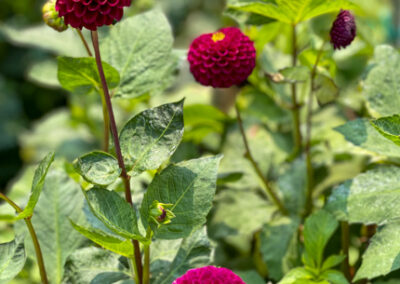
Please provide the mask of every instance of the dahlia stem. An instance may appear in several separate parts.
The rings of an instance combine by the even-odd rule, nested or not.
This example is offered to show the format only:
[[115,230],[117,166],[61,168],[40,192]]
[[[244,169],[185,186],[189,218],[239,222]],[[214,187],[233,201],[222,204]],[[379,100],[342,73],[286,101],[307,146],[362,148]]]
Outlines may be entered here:
[[[143,284],[149,284],[150,282],[150,243],[146,243],[144,246],[144,259],[143,278]],[[151,242],[152,235],[152,231],[150,227],[147,230],[146,239],[150,240]]]
[[341,222],[341,240],[342,252],[345,256],[345,258],[342,264],[342,271],[345,276],[350,283],[351,281],[351,277],[349,260],[349,256],[350,236],[349,223],[345,222]]
[[87,42],[82,33],[80,29],[76,29],[77,32],[87,52],[89,56],[89,57],[93,57],[92,53]]
[[[27,217],[29,218],[24,218],[24,220],[28,228],[34,247],[38,264],[40,274],[41,278],[43,284],[48,284],[47,275],[44,263],[43,255],[41,249],[37,236],[31,221],[31,217]],[[11,206],[15,209],[17,213],[20,213],[24,211],[15,203],[5,195],[4,194],[0,192],[0,199],[4,200]]]
[[314,173],[312,165],[311,148],[312,121],[313,108],[313,104],[315,85],[315,79],[317,72],[317,68],[321,58],[325,44],[325,41],[321,47],[319,51],[317,56],[316,61],[311,72],[310,79],[310,90],[307,103],[306,133],[305,144],[306,163],[307,173],[307,189],[306,198],[305,211],[304,215],[307,216],[312,212],[313,206],[312,196],[313,192],[313,182],[314,184],[313,177]]
[[[106,104],[110,120],[110,124],[111,132],[113,139],[118,162],[119,166],[121,170],[121,176],[123,180],[125,189],[125,198],[128,203],[133,207],[132,197],[131,193],[130,182],[130,178],[127,173],[122,154],[119,139],[118,132],[113,111],[111,99],[104,72],[102,65],[97,31],[92,31],[91,33],[97,66],[100,78],[102,83],[102,87],[104,92],[104,97]],[[138,276],[139,280],[139,284],[142,284],[142,263],[141,259],[140,246],[138,240],[132,240],[133,245],[134,247],[135,263],[137,267]]]
[[[300,153],[302,146],[302,137],[300,127],[300,106],[297,100],[297,88],[296,83],[291,84],[292,92],[292,111],[294,132],[294,136],[295,146],[294,151],[292,155],[294,158]],[[295,67],[297,63],[297,41],[296,26],[294,23],[292,26],[292,66]]]
[[258,176],[261,180],[265,188],[267,195],[273,202],[278,208],[280,212],[284,215],[288,215],[288,212],[279,198],[270,185],[269,182],[262,172],[254,158],[251,152],[246,134],[238,105],[237,103],[235,104],[236,116],[237,120],[243,141],[246,150],[245,154],[245,158],[251,163]]

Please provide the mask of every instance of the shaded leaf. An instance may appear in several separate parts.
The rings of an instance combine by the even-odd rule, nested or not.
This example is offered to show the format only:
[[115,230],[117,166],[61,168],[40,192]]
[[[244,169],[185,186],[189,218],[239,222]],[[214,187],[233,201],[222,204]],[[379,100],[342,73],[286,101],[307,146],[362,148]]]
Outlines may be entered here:
[[[140,210],[143,222],[146,227],[150,225],[155,233],[156,237],[162,239],[174,239],[188,236],[192,231],[205,223],[207,215],[211,208],[216,189],[217,171],[221,156],[215,156],[182,162],[168,167],[155,177],[145,193]],[[148,224],[150,207],[155,200],[167,204],[174,204],[170,209],[176,216],[170,224],[163,225],[159,228],[152,222]]]
[[107,153],[99,151],[95,151],[84,155],[80,157],[74,162],[74,166],[78,173],[89,182],[96,185],[102,186],[106,186],[116,181],[116,179],[120,176],[121,170],[118,163],[117,159],[113,156]]
[[338,265],[343,262],[343,260],[347,257],[344,255],[332,255],[328,257],[324,262],[321,270],[324,271],[334,267]]
[[398,115],[388,117],[380,118],[376,120],[372,120],[371,122],[375,129],[386,138],[390,140],[396,144],[400,146],[400,116]]
[[339,90],[338,88],[332,79],[326,76],[321,74],[317,74],[315,78],[315,85],[314,94],[316,97],[320,106],[331,102],[335,100],[339,95]]
[[174,153],[182,138],[184,128],[183,121],[183,100],[178,102],[167,104],[151,109],[149,109],[135,116],[125,125],[120,134],[121,151],[131,175],[135,175],[147,170],[151,170],[156,169]]
[[0,244],[0,283],[7,283],[11,280],[23,269],[26,259],[25,249],[24,245],[23,238],[15,239],[11,242],[5,243]]

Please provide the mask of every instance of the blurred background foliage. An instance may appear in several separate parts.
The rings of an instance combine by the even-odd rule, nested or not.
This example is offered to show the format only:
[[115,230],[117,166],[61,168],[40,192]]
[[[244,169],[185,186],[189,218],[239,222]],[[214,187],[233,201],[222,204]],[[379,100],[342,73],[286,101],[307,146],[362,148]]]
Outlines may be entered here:
[[[265,256],[253,254],[260,242],[280,243],[281,239],[271,239],[270,233],[280,226],[290,230],[288,222],[264,224],[274,218],[271,204],[264,199],[256,176],[250,165],[239,153],[244,152],[237,127],[229,112],[235,96],[228,91],[214,90],[200,86],[193,81],[185,61],[185,51],[193,39],[201,33],[214,31],[223,26],[239,23],[250,37],[255,40],[258,53],[258,69],[249,79],[250,84],[243,89],[238,99],[246,125],[249,129],[250,143],[261,168],[279,185],[285,200],[293,212],[304,205],[304,194],[295,189],[305,188],[305,166],[302,160],[286,163],[293,146],[290,130],[290,113],[283,107],[288,101],[288,92],[282,85],[265,83],[260,73],[273,73],[290,65],[290,29],[282,24],[251,19],[225,9],[225,0],[134,0],[126,15],[133,15],[157,6],[161,7],[169,19],[175,38],[175,47],[181,60],[180,73],[175,82],[165,94],[152,97],[146,95],[130,100],[119,100],[116,104],[118,120],[122,122],[144,108],[186,97],[184,142],[173,157],[173,162],[196,157],[204,153],[224,153],[218,190],[214,208],[208,222],[209,236],[217,241],[216,264],[246,270],[256,267],[260,275],[264,268],[262,259],[271,266],[278,265],[276,279],[298,262],[298,252],[288,249],[295,246],[292,239],[286,239],[281,251],[290,252],[284,258],[285,264],[271,263]],[[24,181],[30,182],[31,170],[28,166],[35,162],[50,150],[57,150],[57,154],[70,160],[100,145],[102,124],[101,108],[95,93],[83,98],[75,94],[69,94],[60,88],[56,76],[55,56],[59,54],[84,55],[80,42],[72,35],[63,47],[58,40],[43,36],[47,41],[31,44],[37,34],[25,29],[41,25],[41,1],[2,0],[0,15],[0,190],[11,188],[10,180],[27,167],[22,179],[13,186],[13,198],[17,200],[23,196],[25,190],[17,190]],[[334,79],[341,92],[336,105],[328,104],[319,109],[314,116],[313,157],[316,167],[316,196],[321,195],[332,187],[362,171],[366,164],[364,154],[351,156],[348,144],[332,128],[360,116],[368,116],[361,89],[368,61],[373,57],[374,46],[383,43],[399,45],[400,7],[398,0],[353,0],[361,7],[357,13],[358,37],[350,47],[342,51],[328,51],[322,63],[327,74]],[[327,35],[335,14],[328,14],[299,25],[299,59],[303,65],[312,65],[321,42]],[[350,262],[359,261],[358,253],[355,249]],[[36,33],[49,33],[49,28],[37,28]],[[308,89],[299,87],[303,99]],[[140,181],[143,189],[149,180]]]

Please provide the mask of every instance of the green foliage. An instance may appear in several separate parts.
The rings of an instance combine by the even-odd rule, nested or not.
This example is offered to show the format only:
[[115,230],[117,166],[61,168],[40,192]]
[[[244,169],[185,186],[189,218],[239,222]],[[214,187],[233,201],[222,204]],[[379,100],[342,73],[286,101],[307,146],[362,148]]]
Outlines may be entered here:
[[95,187],[85,192],[85,196],[93,214],[111,230],[117,234],[128,239],[144,239],[141,235],[138,228],[136,213],[132,206],[123,199],[118,193],[102,188],[97,188]]
[[125,19],[113,28],[101,44],[101,49],[104,60],[113,66],[119,71],[121,78],[121,82],[117,90],[115,95],[124,98],[132,98],[147,94],[158,94],[169,86],[171,80],[177,64],[177,57],[172,52],[173,39],[171,29],[167,20],[163,14],[158,10],[154,10],[149,12]]
[[184,126],[183,125],[183,100],[178,102],[167,104],[151,109],[145,111],[132,118],[123,128],[120,134],[121,150],[130,175],[136,175],[146,170],[153,170],[159,168],[166,160],[172,156],[179,144],[182,138]]
[[17,238],[10,242],[0,244],[0,283],[7,283],[17,275],[21,271],[24,266],[26,259],[25,249],[24,245],[23,238]]
[[315,89],[314,94],[316,97],[318,101],[319,105],[324,105],[333,101],[339,96],[339,90],[338,88],[332,79],[324,75],[320,74],[318,74],[315,79]]
[[23,211],[17,215],[17,219],[30,218],[32,215],[35,207],[38,201],[43,188],[46,176],[48,172],[49,168],[52,163],[54,159],[54,153],[49,153],[41,162],[35,172],[32,184],[31,194],[27,205]]
[[400,197],[399,190],[400,186],[400,168],[393,166],[381,166],[359,175],[352,180],[346,182],[336,189],[330,197],[326,208],[335,214],[339,220],[347,221],[351,223],[376,224],[385,224],[399,217],[397,203]]
[[[198,228],[205,223],[207,215],[211,208],[213,198],[215,194],[216,187],[217,171],[221,156],[210,157],[192,160],[169,166],[154,178],[147,190],[144,196],[140,210],[144,227],[151,226],[157,238],[162,239],[173,239],[187,237],[194,230]],[[149,225],[149,211],[154,199],[159,202],[174,205],[170,209],[176,216],[171,223],[158,227],[151,221]]]
[[286,23],[291,24],[296,24],[327,13],[337,12],[341,9],[355,9],[358,7],[351,2],[346,0],[332,0],[328,1],[322,0],[284,0],[268,1],[246,0],[230,0],[228,3],[228,8],[254,13]]
[[[62,87],[72,92],[79,94],[86,94],[93,90],[102,91],[102,86],[98,71],[97,70],[96,60],[93,58],[82,58],[60,57],[58,59],[58,79]],[[118,71],[116,70],[110,65],[104,62],[102,62],[103,67],[108,87],[113,89],[119,85],[120,77]]]
[[84,179],[93,184],[100,186],[106,186],[115,182],[120,175],[121,171],[117,159],[113,156],[107,153],[99,151],[95,151],[79,157],[74,163],[74,166],[76,170]]
[[385,137],[390,140],[396,144],[400,146],[400,117],[399,115],[395,115],[393,116],[380,118],[376,120],[371,121],[372,124],[375,128],[377,130]]

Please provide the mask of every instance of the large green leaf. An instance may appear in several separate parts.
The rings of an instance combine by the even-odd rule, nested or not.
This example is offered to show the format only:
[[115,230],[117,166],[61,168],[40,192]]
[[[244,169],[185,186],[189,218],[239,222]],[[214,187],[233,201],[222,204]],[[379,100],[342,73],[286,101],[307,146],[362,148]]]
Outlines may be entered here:
[[162,105],[153,109],[149,109],[135,116],[125,125],[120,134],[121,150],[127,166],[129,168],[130,174],[135,175],[144,171],[156,169],[174,153],[182,138],[184,128],[183,121],[183,100],[178,102]]
[[371,70],[369,72],[364,85],[364,92],[370,107],[376,116],[389,116],[399,113],[400,103],[400,83],[398,79],[400,75],[400,56],[397,50],[391,46],[383,45],[375,48],[374,58]]
[[194,268],[202,267],[207,265],[211,263],[211,258],[212,246],[208,238],[206,229],[204,228],[194,232],[187,238],[183,240],[181,245],[175,257],[169,267],[167,268],[158,275],[157,276],[154,282],[156,284],[168,284],[172,283],[175,279],[185,274],[187,270]]
[[121,170],[118,163],[117,159],[113,156],[107,153],[99,151],[95,151],[84,155],[78,158],[74,163],[74,167],[82,177],[89,182],[96,185],[102,186],[106,186],[114,182],[120,176]]
[[[58,59],[58,78],[62,87],[72,92],[80,94],[86,94],[94,89],[98,91],[102,89],[102,86],[97,67],[95,58],[87,58],[89,57],[82,58],[60,57]],[[103,62],[103,67],[107,83],[109,88],[114,88],[118,86],[120,79],[119,72],[107,63]]]
[[370,241],[367,251],[364,254],[362,264],[353,280],[356,281],[365,278],[372,279],[389,273],[400,268],[400,223],[396,222],[385,226],[374,235]]
[[231,0],[228,4],[228,8],[254,13],[283,22],[291,24],[295,24],[318,16],[324,14],[334,12],[338,12],[342,9],[357,9],[356,5],[347,0],[278,0],[274,1],[240,0]]
[[171,54],[172,50],[173,39],[171,29],[165,16],[158,9],[132,17],[126,18],[117,25],[112,28],[109,34],[103,41],[101,47],[104,60],[112,65],[120,72],[121,78],[121,83],[115,96],[131,97],[130,98],[150,93],[151,94],[160,92],[168,85],[176,63],[176,56]]
[[[63,276],[65,263],[70,254],[83,243],[84,237],[74,230],[69,221],[69,218],[76,220],[80,220],[83,216],[82,211],[83,201],[80,186],[71,179],[64,171],[58,170],[53,170],[48,173],[40,200],[35,208],[32,220],[33,225],[35,229],[40,243],[49,280],[52,283],[61,283]],[[34,257],[35,253],[30,238],[27,237],[26,244],[29,256]],[[25,229],[25,224],[20,224],[19,227]]]
[[321,210],[311,215],[311,216],[306,219],[304,227],[304,242],[306,258],[312,260],[314,265],[312,266],[315,268],[320,268],[322,265],[323,253],[326,245],[333,234],[336,230],[338,226],[338,222],[333,215],[326,211]]
[[27,205],[23,211],[17,217],[17,219],[21,219],[30,217],[33,213],[35,207],[38,201],[43,188],[46,176],[48,172],[49,168],[52,163],[54,159],[54,153],[49,153],[41,162],[35,172],[32,184],[31,194]]
[[173,239],[187,237],[195,229],[206,223],[206,217],[212,206],[212,201],[215,195],[218,165],[222,157],[220,156],[210,157],[192,160],[169,166],[154,178],[152,182],[149,186],[144,196],[140,210],[143,222],[146,228],[149,224],[149,213],[152,203],[156,200],[162,203],[174,205],[170,209],[176,216],[170,224],[165,224],[158,228],[152,221],[150,225],[154,231],[157,238],[164,239]]
[[380,118],[376,120],[371,121],[372,124],[376,129],[380,133],[386,138],[390,140],[399,146],[400,146],[400,117],[399,115],[395,115],[393,116]]
[[335,128],[335,130],[342,134],[345,138],[347,140],[353,144],[366,150],[385,156],[400,157],[400,147],[399,147],[391,141],[382,136],[371,124],[367,119],[357,119]]
[[16,239],[10,242],[0,244],[0,284],[7,283],[12,279],[23,269],[26,259],[25,249],[24,245],[23,238],[19,238],[21,239]]
[[326,208],[330,211],[335,214],[338,219],[347,221],[351,223],[376,224],[383,224],[400,217],[400,213],[397,205],[400,200],[400,168],[393,166],[382,166],[359,175],[355,178],[346,182],[333,191]]
[[68,262],[66,263],[65,274],[63,281],[66,284],[97,284],[114,283],[120,280],[127,279],[131,277],[129,270],[121,260],[119,256],[103,249],[92,247],[87,247],[75,251],[69,258]]
[[136,213],[132,206],[123,199],[118,193],[102,188],[93,188],[84,193],[91,209],[94,215],[101,221],[111,230],[122,237],[139,240],[140,239],[144,239],[140,234],[138,227]]
[[261,232],[261,253],[266,264],[271,278],[277,280],[281,279],[293,263],[290,263],[291,249],[296,244],[298,227],[299,225],[299,220],[295,220],[285,217],[269,223],[264,226]]

